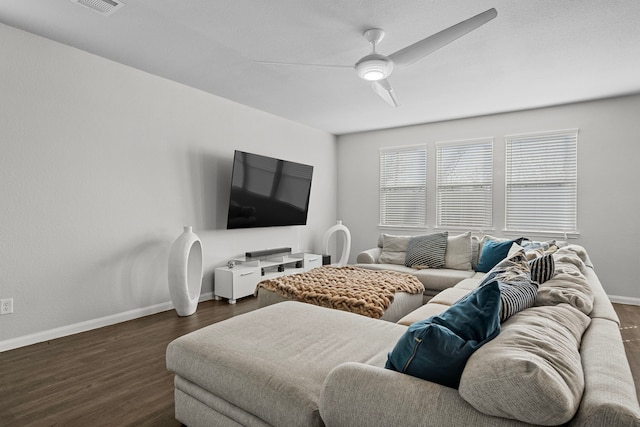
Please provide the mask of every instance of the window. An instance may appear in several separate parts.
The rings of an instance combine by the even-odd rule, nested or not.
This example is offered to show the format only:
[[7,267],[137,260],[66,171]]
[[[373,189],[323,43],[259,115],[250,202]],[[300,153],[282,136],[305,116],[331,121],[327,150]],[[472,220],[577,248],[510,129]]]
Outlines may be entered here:
[[426,146],[415,146],[413,147],[405,147],[385,149],[380,149],[380,226],[417,227],[426,228]]
[[506,229],[515,231],[575,233],[577,229],[577,143],[578,129],[555,132],[506,136]]
[[493,138],[485,138],[471,141],[443,143],[436,144],[436,154],[437,182],[436,186],[437,222],[437,227],[462,227],[480,230],[492,227]]

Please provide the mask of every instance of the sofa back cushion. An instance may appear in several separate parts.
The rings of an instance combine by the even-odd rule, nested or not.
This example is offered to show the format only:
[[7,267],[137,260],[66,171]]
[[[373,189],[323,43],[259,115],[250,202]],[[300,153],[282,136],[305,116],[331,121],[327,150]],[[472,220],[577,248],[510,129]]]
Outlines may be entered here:
[[[478,262],[479,246],[480,240],[476,237],[471,235],[471,232],[466,232],[459,235],[451,236],[447,236],[444,255],[444,264],[441,268],[464,271],[473,271]],[[379,234],[377,245],[380,249],[380,255],[376,261],[381,264],[390,264],[405,265],[407,249],[410,241],[414,236],[395,235],[383,233]]]
[[544,282],[540,285],[536,299],[535,305],[540,306],[545,306],[556,305],[562,303],[568,303],[585,314],[590,315],[594,304],[594,294],[589,282],[583,273],[583,270],[588,270],[580,256],[576,251],[578,250],[576,246],[568,246],[558,250],[553,256],[555,267],[553,278]]
[[566,423],[573,417],[579,407],[584,389],[584,377],[579,349],[583,333],[592,319],[566,303],[555,306],[529,308],[515,315],[503,324],[501,333],[473,354],[469,359],[462,375],[459,390],[461,397],[481,412],[489,415],[517,420],[538,425],[557,425]]

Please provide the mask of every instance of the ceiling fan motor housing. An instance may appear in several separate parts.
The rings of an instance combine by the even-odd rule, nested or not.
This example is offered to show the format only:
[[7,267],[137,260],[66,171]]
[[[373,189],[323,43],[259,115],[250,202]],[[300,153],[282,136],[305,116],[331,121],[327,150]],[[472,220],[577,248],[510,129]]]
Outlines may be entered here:
[[392,60],[385,56],[377,53],[372,53],[360,59],[355,65],[355,69],[359,77],[368,81],[377,81],[388,77],[393,70],[394,64]]

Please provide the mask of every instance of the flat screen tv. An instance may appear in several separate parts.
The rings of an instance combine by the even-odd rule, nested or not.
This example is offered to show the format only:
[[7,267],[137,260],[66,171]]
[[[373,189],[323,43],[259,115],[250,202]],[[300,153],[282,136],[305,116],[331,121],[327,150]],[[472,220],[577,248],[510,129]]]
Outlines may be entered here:
[[297,225],[306,225],[313,170],[313,166],[303,164],[236,150],[234,156],[229,206],[227,222],[227,229]]

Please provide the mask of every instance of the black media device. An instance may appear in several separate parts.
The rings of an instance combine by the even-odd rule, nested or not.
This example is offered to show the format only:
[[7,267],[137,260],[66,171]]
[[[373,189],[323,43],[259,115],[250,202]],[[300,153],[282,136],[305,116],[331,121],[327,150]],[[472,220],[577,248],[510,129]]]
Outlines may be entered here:
[[254,258],[263,257],[271,255],[278,254],[291,253],[291,247],[283,247],[281,248],[276,248],[246,252],[245,256],[249,258]]
[[235,150],[234,157],[227,225],[228,229],[281,226],[300,225],[306,225],[313,170],[313,166],[303,164],[246,152]]

